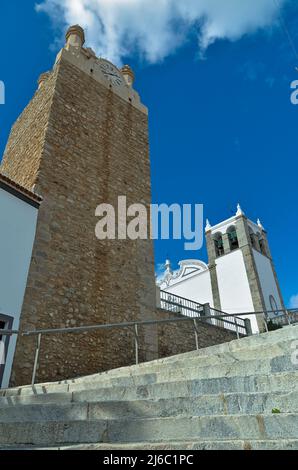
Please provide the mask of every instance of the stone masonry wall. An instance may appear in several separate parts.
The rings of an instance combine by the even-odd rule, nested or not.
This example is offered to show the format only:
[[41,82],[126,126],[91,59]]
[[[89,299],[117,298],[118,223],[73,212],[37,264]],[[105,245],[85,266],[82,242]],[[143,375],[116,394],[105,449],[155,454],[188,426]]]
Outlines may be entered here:
[[[99,203],[110,203],[117,207],[117,196],[126,195],[128,204],[141,202],[148,206],[151,201],[147,116],[86,74],[66,61],[61,61],[55,68],[50,78],[44,83],[12,130],[1,170],[10,177],[29,188],[33,187],[43,197],[20,326],[22,330],[30,329],[70,327],[137,320],[155,317],[155,284],[153,246],[150,240],[98,241],[95,236],[95,209]],[[132,330],[105,330],[88,334],[43,336],[37,381],[57,380],[96,372],[134,363],[134,338]],[[31,338],[19,338],[14,361],[11,385],[30,383],[34,359],[35,340]],[[151,359],[157,356],[156,330],[152,327],[141,333],[140,360]]]
[[[196,350],[196,343],[194,329],[194,324],[192,320],[184,322],[159,324],[158,329],[158,340],[159,358],[160,358]],[[199,321],[197,321],[198,332],[199,331],[198,337],[199,349],[231,341],[238,338],[236,334],[222,328]],[[176,317],[178,315],[164,310],[159,310],[159,319],[168,319]]]
[[32,99],[12,127],[10,137],[7,143],[0,169],[2,173],[18,183],[22,186],[32,191],[36,182],[38,175],[41,155],[43,151],[46,133],[53,96],[53,89],[57,75],[52,74],[42,88],[36,92]]

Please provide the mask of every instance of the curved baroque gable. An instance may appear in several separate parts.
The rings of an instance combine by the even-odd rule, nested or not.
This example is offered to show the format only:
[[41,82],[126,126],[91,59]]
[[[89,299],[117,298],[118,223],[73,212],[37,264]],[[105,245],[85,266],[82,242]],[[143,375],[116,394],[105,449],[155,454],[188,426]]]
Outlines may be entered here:
[[158,284],[161,289],[165,289],[186,279],[199,274],[203,272],[208,271],[208,265],[202,261],[198,260],[194,260],[184,260],[179,262],[180,269],[174,272],[166,271],[164,276],[161,281],[158,282]]

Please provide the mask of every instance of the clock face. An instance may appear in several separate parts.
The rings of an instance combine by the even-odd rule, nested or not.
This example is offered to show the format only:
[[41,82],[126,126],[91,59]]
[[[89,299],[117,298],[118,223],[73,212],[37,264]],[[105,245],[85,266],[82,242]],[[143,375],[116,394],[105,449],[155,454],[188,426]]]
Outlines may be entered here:
[[117,68],[115,67],[111,64],[107,62],[103,62],[100,64],[100,68],[105,77],[109,80],[112,85],[119,86],[123,83],[123,79]]

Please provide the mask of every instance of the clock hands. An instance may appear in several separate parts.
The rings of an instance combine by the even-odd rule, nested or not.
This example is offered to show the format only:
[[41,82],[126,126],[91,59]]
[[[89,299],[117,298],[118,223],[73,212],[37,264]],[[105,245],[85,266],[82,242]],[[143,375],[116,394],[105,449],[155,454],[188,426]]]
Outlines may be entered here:
[[119,79],[120,79],[120,76],[116,74],[108,72],[104,72],[105,74],[116,77]]
[[115,70],[114,71],[112,67],[103,64],[100,68],[105,77],[108,79],[110,78],[113,83],[116,84],[120,85],[122,83],[122,79],[120,74]]

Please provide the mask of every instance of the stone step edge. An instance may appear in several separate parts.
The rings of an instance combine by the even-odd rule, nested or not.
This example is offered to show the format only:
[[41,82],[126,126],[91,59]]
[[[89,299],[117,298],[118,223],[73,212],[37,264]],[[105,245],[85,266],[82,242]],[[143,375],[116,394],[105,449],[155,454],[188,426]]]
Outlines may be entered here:
[[[41,390],[41,394],[51,390],[52,393],[61,393],[60,387],[64,392],[79,391],[88,387],[97,386],[96,388],[106,389],[124,387],[122,386],[130,387],[130,385],[126,385],[122,383],[112,383],[107,380],[88,380],[88,376],[86,381],[75,382],[64,384],[49,383],[48,385],[40,384],[35,384],[32,391],[32,386],[19,387],[17,388],[0,390],[0,397],[18,396],[22,396],[22,390],[25,392],[23,396],[27,396],[26,395],[26,391],[30,391],[27,395],[35,395],[37,391]],[[237,374],[227,376],[223,375],[211,377],[197,377],[195,378],[187,377],[187,373],[193,371],[194,373],[199,369],[193,367],[183,369],[186,371],[186,375],[177,380],[173,370],[173,377],[168,377],[163,380],[145,384],[130,384],[135,387],[158,384],[198,380],[202,380],[238,377],[248,377],[265,376],[265,371],[263,370],[254,372],[244,376]],[[155,375],[162,378],[162,371],[159,373],[133,375],[125,377],[115,377],[111,380],[131,379],[132,381],[136,377],[150,376]],[[290,369],[286,369],[282,371],[274,372],[269,371],[271,376],[275,374],[286,373],[298,373],[298,366],[293,365]],[[231,367],[235,364],[248,364],[253,364],[261,361],[254,359],[247,361],[235,361],[230,363]],[[267,363],[269,368],[271,364],[271,359],[266,359],[262,361]],[[207,370],[210,369],[210,366],[198,368]],[[278,356],[286,359],[289,356]],[[67,390],[63,390],[64,387]]]
[[[286,415],[264,416],[260,414],[242,416],[237,415],[233,416],[220,415],[211,417],[175,418],[160,418],[148,420],[133,420],[129,419],[109,420],[100,420],[82,423],[74,420],[62,423],[53,422],[39,423],[24,422],[19,423],[0,425],[0,429],[8,433],[8,443],[2,438],[1,447],[32,445],[35,433],[41,433],[41,437],[36,439],[36,446],[42,447],[50,445],[57,447],[72,444],[83,444],[87,442],[95,444],[101,443],[106,445],[124,442],[131,446],[144,441],[153,445],[161,441],[166,444],[175,441],[197,441],[203,439],[207,441],[218,441],[229,440],[230,428],[235,431],[234,440],[276,440],[280,438],[287,440],[291,439],[298,440],[298,414],[290,413]],[[296,423],[294,429],[290,429],[289,433],[285,430],[284,434],[280,436],[280,426]],[[246,437],[244,428],[248,423],[251,427]],[[210,426],[210,435],[206,435],[206,425]],[[219,428],[215,429],[213,425],[223,426],[223,433]],[[269,436],[263,436],[266,429],[270,429]],[[139,440],[139,432],[144,432],[144,438]],[[151,435],[155,428],[157,434]],[[17,437],[21,430],[21,437]],[[185,433],[190,434],[187,438]],[[166,441],[164,435],[168,436]],[[185,432],[182,431],[185,425]]]
[[[201,370],[202,371],[217,367],[221,368],[226,367],[231,367],[233,371],[233,366],[238,365],[244,368],[248,365],[251,367],[256,366],[256,369],[262,361],[262,366],[270,369],[272,366],[272,362],[277,358],[280,359],[290,360],[290,356],[291,350],[288,355],[276,356],[276,358],[263,358],[260,362],[260,359],[256,358],[245,361],[240,361],[235,358],[234,360],[212,365],[202,365],[199,367],[192,365],[188,367],[182,367],[170,369],[157,371],[138,374],[133,374],[120,376],[104,377],[100,380],[100,376],[98,380],[88,380],[88,378],[67,384],[71,387],[81,386],[87,384],[108,384],[117,387],[118,385],[116,381],[131,379],[132,380],[144,377],[156,376],[158,378],[162,378],[165,374],[167,377],[165,381],[172,382],[171,378],[175,378],[175,374],[177,370],[186,375],[180,380],[188,380],[187,376],[192,374],[194,372],[198,372],[199,375]],[[298,372],[298,366],[291,364],[291,368],[280,371],[278,372]],[[260,372],[256,371],[255,370],[253,375],[264,375],[264,370]],[[211,378],[219,378],[224,376],[209,377]],[[231,376],[240,376],[237,374]],[[201,377],[204,378],[209,378],[207,377]],[[271,373],[270,370],[267,371]],[[61,384],[62,388],[63,384]]]
[[[87,450],[143,450],[151,450],[164,448],[164,450],[192,450],[192,447],[197,445],[201,447],[213,445],[213,449],[215,450],[217,446],[222,448],[224,446],[230,447],[235,447],[235,444],[242,448],[242,450],[252,450],[256,445],[260,449],[267,444],[276,444],[280,447],[293,443],[298,450],[298,439],[279,439],[257,440],[205,440],[189,441],[190,440],[182,441],[161,442],[153,443],[147,443],[149,442],[130,444],[125,443],[113,444],[86,444],[61,446],[57,448],[52,448],[52,450],[64,451],[75,450],[80,450],[81,447],[87,446]],[[47,449],[51,451],[51,448]]]
[[[259,357],[252,358],[245,360],[239,359],[236,357],[231,355],[224,361],[219,360],[218,364],[214,363],[213,364],[203,363],[195,364],[195,360],[183,366],[183,362],[177,364],[175,363],[171,366],[163,367],[159,369],[151,369],[147,368],[141,369],[125,374],[100,373],[93,375],[65,381],[58,384],[54,383],[50,383],[44,386],[49,387],[53,386],[56,387],[68,385],[73,386],[88,383],[105,383],[112,380],[139,378],[152,375],[161,376],[165,374],[175,373],[175,371],[187,371],[207,369],[214,367],[225,367],[232,366],[236,364],[250,364],[259,363],[260,361]],[[282,351],[285,353],[274,356],[262,358],[262,362],[270,366],[272,361],[282,358],[290,358],[292,352],[291,348],[287,351]],[[26,386],[22,388],[30,388],[30,386]],[[207,357],[203,356],[205,360]],[[37,386],[41,386],[38,383]]]
[[[203,361],[212,358],[218,358],[220,364],[227,364],[234,361],[241,362],[245,359],[237,359],[237,355],[238,351],[235,352],[231,351],[225,351],[227,352],[218,353],[211,355],[194,355],[190,357],[188,362],[184,359],[179,359],[162,363],[146,362],[125,367],[97,373],[89,375],[52,383],[56,385],[61,385],[79,383],[86,379],[107,378],[113,378],[135,376],[143,375],[149,373],[159,372],[163,369],[170,370],[176,368],[184,368],[185,361],[187,364],[191,363],[193,367],[197,367],[199,368],[204,367]],[[281,343],[277,343],[281,349],[280,353],[272,356],[266,355],[263,359],[271,360],[280,357],[284,357],[292,352],[291,348],[287,348],[289,341],[285,341]],[[264,345],[257,348],[249,349],[249,353],[258,353],[260,349],[263,351]],[[266,345],[266,350],[271,351],[271,344]],[[257,358],[251,358],[250,361],[259,359]],[[51,382],[44,384],[48,386]],[[241,353],[246,353],[244,349]],[[180,356],[171,356],[175,358]],[[196,360],[199,364],[195,364]],[[221,360],[225,358],[226,356],[226,360]]]
[[[240,380],[251,380],[257,377],[254,375],[245,375],[243,376],[222,377],[182,380],[161,382],[144,385],[131,386],[117,385],[119,386],[103,387],[99,388],[91,386],[85,389],[70,391],[68,386],[68,390],[62,391],[52,391],[48,393],[43,392],[39,393],[10,395],[4,395],[0,396],[0,407],[2,399],[23,399],[35,397],[55,398],[56,397],[69,395],[72,402],[76,402],[74,399],[76,395],[87,393],[95,393],[100,390],[104,390],[108,394],[108,390],[125,390],[128,392],[133,392],[136,390],[149,387],[160,387],[168,385],[172,385],[179,386],[183,384],[186,384],[190,386],[194,383],[205,381],[222,380],[232,380],[236,377]],[[298,371],[287,371],[283,372],[270,373],[270,379],[277,380],[285,376],[293,376],[297,378],[297,390],[298,388]],[[270,393],[280,391],[271,388],[269,389],[260,391],[260,393]],[[256,376],[260,379],[268,379],[268,374],[261,374]],[[251,390],[246,393],[257,393],[259,390]],[[236,392],[222,392],[225,393],[238,393]],[[106,401],[116,401],[114,400],[103,400]],[[296,389],[288,391],[296,391]],[[196,395],[201,397],[201,394]],[[175,394],[173,398],[177,397]],[[127,401],[133,401],[134,399]]]
[[[135,421],[139,423],[141,421],[147,422],[152,421],[169,421],[190,420],[197,420],[201,419],[203,420],[210,419],[210,420],[222,418],[226,420],[230,419],[234,420],[238,418],[242,419],[245,418],[253,418],[258,419],[261,417],[267,418],[272,417],[280,417],[284,418],[291,417],[297,417],[297,427],[298,425],[298,412],[292,413],[267,414],[259,413],[261,414],[251,413],[239,414],[239,413],[231,415],[221,414],[206,415],[196,416],[178,416],[138,418],[131,417],[117,418],[103,418],[88,420],[83,421],[89,424],[94,422],[95,423],[103,422],[108,424],[111,423],[119,422],[119,424]],[[43,424],[50,425],[59,423],[60,424],[77,424],[75,423],[81,424],[83,420],[70,419],[62,422],[58,422],[55,420],[27,421],[16,421],[8,423],[4,423],[0,422],[0,426],[6,424],[17,426],[20,425],[27,425],[27,426]]]
[[[6,410],[26,407],[41,408],[59,408],[82,407],[90,405],[94,406],[98,405],[107,406],[117,405],[128,406],[134,403],[144,403],[159,404],[162,402],[168,402],[180,400],[187,401],[192,401],[192,397],[175,395],[164,398],[144,398],[129,400],[104,400],[100,399],[97,401],[73,401],[57,403],[31,403],[19,404],[18,406],[11,404],[1,408],[0,405],[0,412],[5,409]],[[278,398],[292,396],[298,395],[298,383],[297,385],[297,390],[287,391],[276,390],[272,391],[250,391],[246,392],[242,391],[238,392],[226,392],[211,394],[206,394],[198,395],[197,398],[207,401],[216,399],[220,400],[225,399],[230,399],[235,397],[240,398],[247,397],[247,399],[254,397],[259,398],[263,397]],[[65,392],[68,393],[75,393],[73,392]]]
[[201,440],[172,441],[166,442],[167,441],[153,443],[149,442],[131,443],[126,443],[124,442],[112,444],[108,443],[102,443],[96,444],[92,443],[68,444],[65,446],[54,446],[46,447],[24,445],[25,446],[0,446],[0,451],[9,451],[13,450],[17,451],[28,450],[36,450],[61,451],[78,450],[82,447],[90,447],[85,450],[135,450],[146,450],[146,448],[153,450],[156,448],[162,450],[160,446],[164,447],[169,450],[173,447],[176,451],[181,445],[181,450],[192,450],[189,446],[200,445],[219,444],[217,445],[227,444],[225,445],[238,444],[243,445],[243,450],[250,450],[250,445],[260,444],[264,445],[268,443],[275,443],[279,445],[288,444],[294,444],[298,447],[298,439],[293,439],[265,439],[245,440],[241,439],[205,440],[207,439]]

